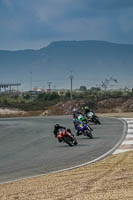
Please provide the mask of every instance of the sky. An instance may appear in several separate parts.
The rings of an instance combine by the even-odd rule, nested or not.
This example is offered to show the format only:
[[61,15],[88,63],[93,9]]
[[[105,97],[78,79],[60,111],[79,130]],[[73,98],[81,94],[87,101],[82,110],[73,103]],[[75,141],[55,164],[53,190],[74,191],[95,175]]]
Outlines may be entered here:
[[32,49],[39,49],[47,45],[53,41],[68,40],[99,40],[112,42],[126,44],[133,44],[133,0],[0,0],[0,50],[9,50]]

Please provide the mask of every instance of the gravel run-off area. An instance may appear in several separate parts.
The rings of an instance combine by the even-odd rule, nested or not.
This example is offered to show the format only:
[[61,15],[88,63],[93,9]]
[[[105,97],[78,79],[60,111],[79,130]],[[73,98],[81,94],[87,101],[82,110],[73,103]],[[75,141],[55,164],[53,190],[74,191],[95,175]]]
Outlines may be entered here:
[[81,199],[88,200],[133,200],[133,151],[129,152],[123,153],[116,155],[112,155],[99,162],[87,166],[72,170],[54,174],[41,176],[41,177],[32,178],[9,183],[7,184],[0,184],[0,200],[60,200],[64,200],[68,199],[73,200],[83,200]]

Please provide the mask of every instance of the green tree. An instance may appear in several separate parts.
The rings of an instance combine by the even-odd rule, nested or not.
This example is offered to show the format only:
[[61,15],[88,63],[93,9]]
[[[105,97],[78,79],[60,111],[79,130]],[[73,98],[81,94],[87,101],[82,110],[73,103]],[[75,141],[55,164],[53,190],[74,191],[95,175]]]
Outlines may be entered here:
[[67,91],[65,95],[65,99],[70,99],[70,91]]
[[87,91],[87,90],[86,86],[80,86],[79,90],[82,91]]
[[91,87],[90,90],[92,92],[96,92],[101,91],[101,88],[99,87]]

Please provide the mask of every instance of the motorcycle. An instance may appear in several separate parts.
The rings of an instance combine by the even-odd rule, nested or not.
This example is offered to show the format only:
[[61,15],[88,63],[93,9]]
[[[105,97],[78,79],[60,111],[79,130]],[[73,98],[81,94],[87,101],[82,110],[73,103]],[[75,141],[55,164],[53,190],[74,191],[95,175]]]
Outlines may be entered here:
[[89,137],[91,140],[93,138],[92,131],[93,129],[88,125],[81,122],[81,123],[78,124],[76,128],[79,134],[79,135],[83,135]]
[[69,146],[73,146],[78,144],[76,139],[73,134],[72,134],[65,129],[61,128],[60,128],[58,132],[57,137],[60,143],[61,142],[63,141],[63,142],[68,144]]
[[97,115],[93,112],[90,112],[86,114],[86,116],[87,120],[96,124],[101,124],[100,120],[99,120],[98,116],[95,116]]

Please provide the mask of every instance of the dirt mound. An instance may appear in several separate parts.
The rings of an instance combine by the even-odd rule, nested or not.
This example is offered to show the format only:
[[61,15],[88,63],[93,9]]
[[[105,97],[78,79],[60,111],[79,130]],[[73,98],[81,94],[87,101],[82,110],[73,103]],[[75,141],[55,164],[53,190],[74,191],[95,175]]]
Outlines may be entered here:
[[122,110],[126,112],[127,111],[128,112],[132,112],[133,110],[133,98],[128,99],[126,102],[124,102],[122,106]]
[[80,110],[82,110],[82,109],[85,104],[86,103],[82,100],[80,101],[74,100],[70,101],[70,100],[66,102],[60,102],[55,105],[48,108],[49,109],[45,111],[44,110],[43,115],[64,115],[62,114],[67,115],[71,115],[74,107],[76,107]]
[[111,99],[106,99],[93,104],[88,102],[87,100],[75,100],[69,101],[71,100],[64,102],[60,102],[53,106],[51,106],[47,109],[49,110],[44,111],[42,115],[71,115],[72,113],[73,108],[75,107],[79,108],[77,109],[82,112],[85,105],[88,105],[90,109],[94,111],[94,112],[101,113],[111,113],[116,112],[114,113],[127,112],[133,112],[133,98],[126,99],[124,98],[109,98]]
[[125,106],[123,106],[123,105],[125,101],[125,100],[121,98],[117,98],[113,99],[115,98],[109,98],[111,99],[102,100],[104,101],[99,101],[97,105],[97,112],[103,113],[110,112],[122,112],[125,110],[123,110]]

